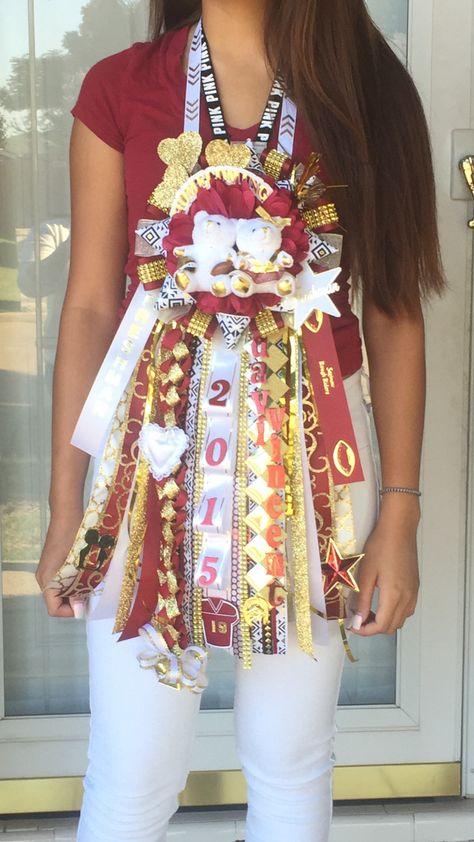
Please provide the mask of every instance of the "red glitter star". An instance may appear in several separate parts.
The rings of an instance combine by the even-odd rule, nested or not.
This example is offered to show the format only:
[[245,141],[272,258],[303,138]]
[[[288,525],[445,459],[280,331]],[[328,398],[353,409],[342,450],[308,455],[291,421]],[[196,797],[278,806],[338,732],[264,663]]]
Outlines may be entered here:
[[328,548],[326,558],[321,567],[324,585],[324,593],[326,597],[336,589],[339,590],[343,584],[355,591],[359,591],[359,588],[352,574],[352,570],[363,557],[364,554],[343,558],[338,548],[333,539],[329,539]]

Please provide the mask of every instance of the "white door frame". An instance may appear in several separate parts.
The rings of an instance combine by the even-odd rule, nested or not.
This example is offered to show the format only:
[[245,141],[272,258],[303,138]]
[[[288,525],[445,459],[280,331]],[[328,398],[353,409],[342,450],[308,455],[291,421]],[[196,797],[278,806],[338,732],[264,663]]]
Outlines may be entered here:
[[[474,799],[474,619],[473,615],[474,607],[474,405],[474,341],[471,335],[470,415],[469,458],[468,495],[468,523],[466,547],[466,556],[465,653],[464,714],[463,741],[463,793]],[[470,121],[466,123],[467,128],[474,129],[474,59],[471,64],[471,98]],[[474,232],[471,232],[472,242],[468,270],[471,280],[471,290],[474,283]],[[471,18],[471,43],[474,43],[474,12]],[[471,299],[471,322],[474,326],[474,297]],[[472,203],[469,203],[468,218],[472,218]],[[469,152],[474,153],[474,146]]]

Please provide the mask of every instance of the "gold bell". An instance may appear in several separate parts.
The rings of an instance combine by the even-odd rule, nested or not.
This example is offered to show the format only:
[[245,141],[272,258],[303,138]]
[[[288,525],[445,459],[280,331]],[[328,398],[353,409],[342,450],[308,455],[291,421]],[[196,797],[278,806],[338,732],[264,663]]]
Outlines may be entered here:
[[242,276],[238,276],[233,282],[233,287],[236,292],[245,295],[249,292],[250,288],[250,281],[246,278]]
[[212,285],[211,290],[213,294],[217,297],[224,297],[227,293],[226,284],[222,281],[218,281]]
[[176,273],[175,277],[177,285],[181,290],[185,291],[189,285],[190,280],[186,272],[182,271]]
[[278,293],[282,296],[286,296],[292,293],[293,285],[291,281],[285,280],[281,280],[277,285],[277,289]]

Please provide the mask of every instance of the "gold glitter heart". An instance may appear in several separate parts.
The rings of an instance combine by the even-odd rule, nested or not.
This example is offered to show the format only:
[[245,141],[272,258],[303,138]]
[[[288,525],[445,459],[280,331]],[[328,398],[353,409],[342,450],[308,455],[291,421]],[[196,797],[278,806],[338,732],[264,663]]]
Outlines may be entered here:
[[165,164],[172,166],[180,165],[186,168],[188,174],[190,174],[197,162],[202,148],[202,140],[198,132],[184,132],[176,138],[168,138],[161,141],[158,147],[158,155]]
[[245,144],[230,144],[226,141],[222,140],[212,140],[206,148],[205,155],[209,166],[235,166],[244,168],[248,166],[251,158],[251,151]]
[[176,194],[179,189],[188,178],[188,171],[183,165],[177,164],[166,167],[163,180],[155,189],[148,200],[150,204],[159,208],[164,211],[169,211],[174,200]]

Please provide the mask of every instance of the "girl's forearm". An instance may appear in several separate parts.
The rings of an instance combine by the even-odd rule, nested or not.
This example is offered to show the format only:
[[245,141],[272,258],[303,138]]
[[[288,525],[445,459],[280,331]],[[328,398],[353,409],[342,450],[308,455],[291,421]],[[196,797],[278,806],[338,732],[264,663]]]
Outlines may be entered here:
[[82,508],[84,485],[89,462],[89,456],[69,443],[78,418],[91,386],[116,330],[117,320],[114,316],[108,317],[91,309],[69,306],[66,301],[62,314],[59,340],[54,373],[53,396],[52,462],[50,496],[51,517],[67,516],[68,512],[75,513]]
[[[424,325],[421,309],[415,316],[404,315],[391,317],[381,312],[370,303],[364,303],[363,328],[369,363],[373,412],[380,453],[382,486],[401,486],[415,489],[419,488],[426,387],[425,373]],[[412,512],[415,522],[419,514],[418,497],[406,494],[388,494],[383,496],[381,514],[388,513],[392,517],[398,513],[405,517]]]

